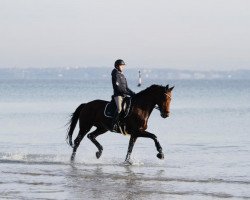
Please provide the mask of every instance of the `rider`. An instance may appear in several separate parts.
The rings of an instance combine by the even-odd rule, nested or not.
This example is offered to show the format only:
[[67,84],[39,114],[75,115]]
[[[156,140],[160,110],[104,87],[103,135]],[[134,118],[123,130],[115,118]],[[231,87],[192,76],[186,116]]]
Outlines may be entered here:
[[119,121],[119,117],[120,113],[122,110],[122,104],[123,98],[127,96],[127,95],[132,96],[135,94],[133,91],[128,88],[126,79],[123,73],[122,73],[125,66],[125,62],[123,60],[119,59],[117,60],[116,60],[114,64],[114,68],[111,74],[112,76],[112,82],[114,93],[114,97],[117,108],[117,112],[116,112],[112,121],[112,130],[116,129],[115,128],[115,124]]

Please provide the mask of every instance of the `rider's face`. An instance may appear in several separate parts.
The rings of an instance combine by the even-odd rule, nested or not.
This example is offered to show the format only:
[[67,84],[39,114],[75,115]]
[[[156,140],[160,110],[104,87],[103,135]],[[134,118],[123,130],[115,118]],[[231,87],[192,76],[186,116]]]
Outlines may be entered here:
[[125,65],[119,65],[119,70],[122,71],[124,70]]

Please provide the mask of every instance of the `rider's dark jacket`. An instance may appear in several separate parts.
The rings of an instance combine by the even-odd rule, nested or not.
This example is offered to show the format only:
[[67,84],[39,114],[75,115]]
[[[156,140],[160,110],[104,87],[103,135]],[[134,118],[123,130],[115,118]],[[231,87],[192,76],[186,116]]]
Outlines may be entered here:
[[114,93],[114,97],[116,96],[120,96],[125,97],[126,95],[133,96],[135,94],[132,90],[131,91],[128,87],[126,79],[123,73],[118,70],[119,69],[114,68],[111,74],[112,76],[112,82]]

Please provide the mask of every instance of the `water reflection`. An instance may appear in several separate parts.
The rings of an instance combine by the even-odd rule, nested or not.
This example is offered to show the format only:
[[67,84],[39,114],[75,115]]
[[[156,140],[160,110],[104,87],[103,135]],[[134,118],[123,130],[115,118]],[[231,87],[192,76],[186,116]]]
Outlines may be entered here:
[[[70,195],[69,198],[76,199],[124,199],[128,200],[137,199],[148,199],[150,195],[150,190],[154,189],[155,186],[150,184],[147,180],[144,173],[136,172],[138,169],[138,167],[129,166],[107,165],[85,165],[87,166],[72,164],[67,173],[66,172],[67,186]],[[161,176],[164,170],[158,170],[154,172],[156,177]],[[149,183],[150,187],[147,185]],[[147,184],[144,183],[148,182]]]

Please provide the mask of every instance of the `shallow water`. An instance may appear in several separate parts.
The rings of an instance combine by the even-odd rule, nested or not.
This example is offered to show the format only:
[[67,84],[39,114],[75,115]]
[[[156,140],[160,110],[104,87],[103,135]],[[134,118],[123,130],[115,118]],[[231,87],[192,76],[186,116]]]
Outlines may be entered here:
[[[112,91],[110,80],[99,80],[95,82],[80,80],[71,81],[67,80],[0,80],[0,170],[1,174],[0,185],[0,199],[143,199],[250,199],[250,139],[249,135],[250,107],[250,81],[233,81],[213,80],[209,81],[195,80],[191,81],[171,80],[167,82],[176,86],[173,92],[173,99],[170,118],[164,119],[160,117],[159,111],[155,110],[150,118],[148,130],[156,134],[163,148],[165,155],[165,160],[159,160],[156,156],[157,152],[153,142],[149,139],[138,139],[132,154],[133,166],[127,166],[123,164],[127,149],[129,137],[109,132],[98,137],[98,141],[104,146],[103,156],[98,161],[95,157],[96,147],[86,138],[82,141],[76,156],[76,161],[73,165],[69,160],[72,149],[65,143],[66,125],[70,114],[80,104],[97,98],[108,100]],[[166,80],[148,80],[143,88],[136,88],[136,83],[129,80],[131,88],[137,92],[153,83],[164,84]],[[73,136],[77,135],[76,129]]]

